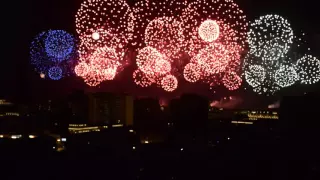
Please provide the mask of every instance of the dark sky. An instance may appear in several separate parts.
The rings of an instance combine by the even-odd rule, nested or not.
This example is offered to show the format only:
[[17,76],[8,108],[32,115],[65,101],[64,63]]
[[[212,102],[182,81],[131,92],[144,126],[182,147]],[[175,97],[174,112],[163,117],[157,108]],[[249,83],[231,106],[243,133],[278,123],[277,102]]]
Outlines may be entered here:
[[[63,29],[71,33],[75,34],[74,16],[82,0],[32,0],[8,1],[2,7],[2,37],[0,42],[3,44],[2,53],[2,57],[0,63],[1,72],[0,81],[1,85],[0,92],[0,96],[18,99],[22,99],[27,100],[39,97],[44,97],[56,94],[66,93],[75,88],[85,88],[86,86],[79,79],[69,78],[57,82],[41,80],[29,64],[29,45],[33,38],[39,33],[45,30],[52,29]],[[234,0],[238,2],[247,15],[249,20],[268,13],[276,13],[288,18],[293,26],[298,29],[302,29],[309,34],[320,34],[319,12],[317,2],[313,0],[301,0],[297,1],[283,0]],[[109,86],[111,90],[116,90],[113,86],[117,85],[117,88],[126,91],[126,86],[129,81],[120,80]]]

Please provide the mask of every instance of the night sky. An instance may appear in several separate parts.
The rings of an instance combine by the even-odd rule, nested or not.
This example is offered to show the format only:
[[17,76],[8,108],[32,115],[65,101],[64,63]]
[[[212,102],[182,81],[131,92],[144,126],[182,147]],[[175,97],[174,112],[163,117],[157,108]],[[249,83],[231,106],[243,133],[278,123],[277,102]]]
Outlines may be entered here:
[[[0,65],[1,71],[0,83],[1,81],[0,97],[24,101],[40,98],[44,98],[66,94],[75,89],[89,89],[82,81],[83,80],[74,77],[66,78],[60,81],[50,81],[42,80],[29,63],[29,44],[36,35],[41,32],[50,29],[62,29],[75,34],[75,14],[82,0],[27,0],[23,1],[8,1],[2,5],[2,32],[1,44],[3,45],[1,63]],[[241,7],[247,15],[249,20],[268,13],[276,13],[285,17],[290,21],[295,30],[302,30],[307,33],[312,41],[309,42],[312,49],[319,55],[320,28],[319,17],[319,9],[316,1],[312,0],[301,0],[297,1],[283,0],[235,0]],[[113,82],[109,83],[103,83],[102,90],[110,91],[129,92],[138,92],[147,94],[156,94],[161,95],[162,91],[155,89],[145,89],[141,91],[141,89],[133,88],[128,89],[128,84],[133,84],[130,78],[130,67]],[[197,90],[196,87],[187,86],[185,87],[180,87],[180,89]],[[170,97],[178,95],[173,93]],[[318,41],[314,40],[317,36]]]

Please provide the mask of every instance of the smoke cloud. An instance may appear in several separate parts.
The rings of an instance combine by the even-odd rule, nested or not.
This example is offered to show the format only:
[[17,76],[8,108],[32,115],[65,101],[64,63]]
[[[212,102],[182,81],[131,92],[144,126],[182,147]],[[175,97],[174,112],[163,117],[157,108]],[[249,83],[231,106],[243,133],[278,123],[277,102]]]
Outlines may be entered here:
[[279,101],[275,102],[275,103],[268,106],[269,109],[275,109],[280,108],[280,101]]
[[235,97],[231,96],[229,97],[225,97],[223,98],[219,101],[212,101],[210,104],[211,107],[222,108],[227,109],[231,109],[235,108],[240,105],[243,101],[243,99],[239,97]]

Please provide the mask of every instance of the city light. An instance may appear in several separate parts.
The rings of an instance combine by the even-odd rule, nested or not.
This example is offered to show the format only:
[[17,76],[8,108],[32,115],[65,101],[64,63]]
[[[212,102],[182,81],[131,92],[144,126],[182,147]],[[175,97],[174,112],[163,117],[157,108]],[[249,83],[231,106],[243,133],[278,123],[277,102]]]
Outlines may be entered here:
[[31,139],[33,139],[37,136],[33,135],[29,135],[30,140]]

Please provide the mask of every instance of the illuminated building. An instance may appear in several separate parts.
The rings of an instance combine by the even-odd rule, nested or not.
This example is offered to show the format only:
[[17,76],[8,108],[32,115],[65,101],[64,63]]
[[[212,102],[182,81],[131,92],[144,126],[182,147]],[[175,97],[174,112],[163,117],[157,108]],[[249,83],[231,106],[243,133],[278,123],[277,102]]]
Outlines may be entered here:
[[125,95],[118,95],[106,93],[94,93],[89,95],[89,124],[105,124],[114,125],[118,126],[123,125],[129,126],[133,124],[133,97]]
[[12,103],[5,100],[1,100],[0,98],[0,117],[19,117],[20,115],[20,114],[17,109],[15,105]]
[[232,124],[252,124],[256,121],[271,120],[278,120],[279,118],[278,112],[275,110],[239,110],[221,109],[211,108],[210,106],[208,116],[209,121],[210,120],[231,121]]
[[[69,125],[68,129],[71,134],[79,134],[93,132],[99,132],[104,129],[106,129],[109,127],[107,126],[90,126],[86,124],[69,124]],[[112,127],[118,127],[113,125]]]
[[25,129],[24,126],[21,116],[20,110],[18,106],[6,100],[0,100],[0,132],[3,134],[13,133],[14,134],[19,134]]

